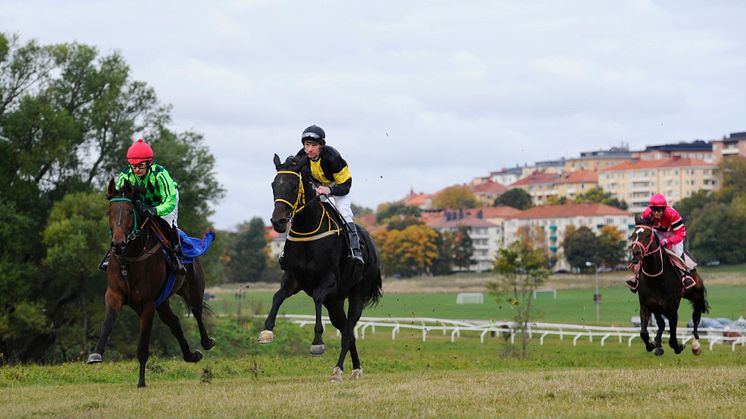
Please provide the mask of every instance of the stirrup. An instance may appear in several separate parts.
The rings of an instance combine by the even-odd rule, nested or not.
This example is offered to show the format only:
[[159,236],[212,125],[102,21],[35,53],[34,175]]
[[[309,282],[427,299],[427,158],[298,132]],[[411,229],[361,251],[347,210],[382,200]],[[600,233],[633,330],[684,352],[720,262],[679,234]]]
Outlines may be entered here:
[[356,254],[354,251],[351,251],[351,254],[347,256],[350,259],[356,264],[364,265],[364,261],[361,255]]
[[636,276],[632,276],[625,281],[625,285],[632,291],[630,292],[636,293],[637,290],[639,286],[640,281],[638,280]]
[[696,282],[691,275],[687,274],[685,274],[682,278],[682,285],[686,291],[692,288],[696,285]]

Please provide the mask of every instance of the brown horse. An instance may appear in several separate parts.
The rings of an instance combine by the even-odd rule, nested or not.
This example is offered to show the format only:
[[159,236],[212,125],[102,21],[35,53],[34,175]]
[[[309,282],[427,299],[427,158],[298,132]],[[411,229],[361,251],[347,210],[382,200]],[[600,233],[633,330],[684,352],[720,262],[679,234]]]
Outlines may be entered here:
[[[669,344],[677,355],[685,349],[684,345],[679,344],[676,333],[678,317],[678,310],[682,297],[690,301],[692,307],[693,333],[694,339],[691,351],[698,356],[701,352],[698,329],[702,313],[709,312],[709,305],[706,299],[706,290],[701,278],[697,272],[692,272],[697,285],[688,290],[684,290],[678,271],[661,245],[657,235],[651,226],[652,222],[649,218],[642,219],[638,214],[636,218],[636,226],[631,238],[632,242],[630,248],[632,259],[632,265],[640,280],[638,292],[640,308],[641,331],[640,335],[648,352],[653,351],[658,357],[664,353],[661,341],[665,327],[664,316],[669,322]],[[652,343],[647,329],[651,316],[655,316],[658,327],[656,335]]]
[[[203,321],[203,299],[205,283],[204,273],[198,258],[194,258],[193,263],[187,266],[187,275],[177,277],[170,292],[162,292],[167,286],[168,265],[162,253],[163,244],[157,233],[161,231],[155,219],[142,218],[136,208],[135,191],[127,180],[121,189],[117,190],[113,178],[109,183],[107,197],[110,201],[108,213],[112,236],[111,243],[112,255],[107,271],[108,285],[105,297],[106,315],[96,347],[86,362],[90,364],[101,362],[107,340],[123,304],[129,305],[138,314],[140,323],[140,334],[138,346],[139,374],[138,387],[145,387],[145,368],[149,355],[149,344],[153,318],[156,311],[161,319],[169,328],[180,344],[184,360],[188,362],[198,362],[203,354],[198,350],[192,352],[184,336],[179,320],[170,307],[168,297],[176,293],[182,297],[193,314],[198,324],[202,347],[209,351],[216,343],[208,336]],[[138,226],[138,219],[145,220]],[[156,302],[163,299],[159,306]]]

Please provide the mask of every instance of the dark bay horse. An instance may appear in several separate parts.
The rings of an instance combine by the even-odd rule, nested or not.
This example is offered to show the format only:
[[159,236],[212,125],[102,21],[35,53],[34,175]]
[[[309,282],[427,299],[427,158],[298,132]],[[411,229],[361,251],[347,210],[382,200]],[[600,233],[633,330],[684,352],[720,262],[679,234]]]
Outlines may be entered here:
[[[352,379],[362,378],[362,372],[354,335],[354,329],[365,307],[377,303],[382,295],[382,285],[378,257],[370,235],[362,228],[358,226],[362,252],[365,263],[361,273],[347,257],[349,248],[345,238],[343,222],[335,212],[317,198],[303,167],[307,166],[307,158],[289,157],[283,164],[275,153],[274,162],[277,172],[272,185],[275,204],[271,220],[274,230],[283,234],[292,220],[284,251],[285,270],[280,288],[274,295],[271,309],[259,338],[260,343],[270,343],[273,339],[273,329],[279,308],[284,300],[302,290],[314,299],[316,320],[311,354],[321,354],[326,350],[322,339],[323,327],[321,316],[322,304],[326,307],[332,324],[341,332],[341,351],[331,377],[331,381],[341,381],[344,361],[348,350],[352,360]],[[344,309],[345,300],[349,301],[346,315]]]
[[[690,301],[693,311],[692,315],[694,340],[691,351],[698,356],[701,352],[698,329],[702,313],[709,312],[709,305],[706,299],[706,290],[699,274],[695,271],[693,275],[697,284],[685,292],[678,271],[661,245],[658,237],[655,233],[650,219],[641,219],[639,214],[636,218],[636,226],[631,238],[632,264],[640,280],[638,291],[640,309],[641,331],[640,335],[648,352],[653,351],[658,357],[664,353],[661,342],[663,332],[665,328],[664,315],[669,323],[669,344],[677,355],[685,349],[685,345],[679,344],[676,334],[679,307],[682,297]],[[647,330],[651,315],[655,316],[658,327],[654,342],[650,342],[649,334]]]
[[[161,293],[167,283],[168,267],[161,248],[163,244],[156,234],[155,220],[142,218],[136,208],[136,193],[128,181],[117,191],[113,178],[109,183],[107,197],[110,201],[108,213],[112,237],[111,241],[112,255],[107,269],[108,285],[105,295],[106,315],[96,347],[86,360],[89,364],[101,362],[108,337],[123,305],[129,305],[139,315],[140,333],[138,346],[139,374],[138,387],[145,387],[145,368],[149,355],[149,343],[154,315],[157,310],[160,318],[169,328],[180,344],[184,360],[188,362],[198,362],[203,356],[199,350],[192,352],[184,336],[179,319],[172,310],[167,297],[177,293],[183,298],[197,321],[203,349],[210,350],[216,342],[209,337],[203,323],[203,299],[205,284],[204,273],[198,258],[194,258],[193,263],[187,266],[187,275],[177,277],[170,293]],[[157,300],[165,298],[158,306]]]

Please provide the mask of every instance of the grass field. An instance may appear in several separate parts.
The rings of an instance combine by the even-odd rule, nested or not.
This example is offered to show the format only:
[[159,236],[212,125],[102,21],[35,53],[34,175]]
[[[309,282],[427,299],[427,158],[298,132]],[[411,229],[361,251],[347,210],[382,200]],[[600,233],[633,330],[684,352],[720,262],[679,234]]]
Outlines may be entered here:
[[[571,340],[548,337],[544,346],[532,340],[526,358],[509,355],[507,342],[498,335],[481,344],[476,333],[464,332],[456,343],[435,332],[423,343],[419,332],[403,331],[392,341],[389,330],[369,331],[359,345],[365,376],[361,381],[327,382],[340,347],[330,328],[325,333],[328,353],[316,358],[306,354],[313,332],[282,321],[277,325],[275,343],[261,346],[255,343],[261,320],[235,321],[232,314],[266,313],[277,284],[253,285],[247,291],[244,285],[220,289],[211,303],[216,312],[229,316],[210,319],[210,329],[219,344],[199,364],[188,364],[178,359],[151,358],[147,370],[148,388],[137,390],[137,361],[109,362],[91,366],[82,364],[7,366],[0,368],[0,417],[60,416],[65,417],[351,417],[589,417],[587,416],[746,417],[746,348],[717,344],[711,352],[706,345],[701,357],[694,357],[689,349],[677,356],[668,347],[661,358],[646,352],[638,339],[629,347],[612,339],[604,346],[581,339],[574,347]],[[482,290],[490,275],[473,275],[385,282],[385,295],[379,306],[366,310],[364,316],[397,317],[421,316],[460,319],[509,319],[512,314],[486,295],[484,305],[456,305],[456,293]],[[546,286],[558,289],[556,301],[548,294],[540,294],[536,301],[541,321],[594,324],[593,276],[554,276]],[[713,307],[710,317],[737,317],[746,311],[746,268],[721,267],[707,272],[709,299]],[[623,275],[601,275],[601,324],[628,326],[638,310],[636,297],[621,285]],[[291,314],[312,314],[312,300],[303,293],[287,300],[280,311]],[[192,319],[183,322],[195,343]],[[686,319],[691,312],[687,304],[679,312]],[[350,363],[348,356],[345,378],[349,377]],[[243,299],[234,298],[243,289]]]
[[297,355],[278,356],[270,353],[236,359],[207,357],[199,364],[187,364],[177,360],[154,359],[148,367],[148,388],[136,390],[136,362],[130,361],[89,366],[80,364],[49,366],[6,367],[0,370],[2,393],[0,411],[5,417],[64,416],[170,417],[175,416],[216,417],[419,417],[546,416],[557,417],[596,416],[737,417],[746,416],[746,351],[731,352],[728,347],[717,347],[696,358],[688,352],[675,356],[669,351],[659,359],[644,351],[642,345],[596,345],[582,342],[577,345],[551,338],[544,347],[534,345],[528,358],[506,357],[502,340],[497,337],[481,345],[476,337],[466,336],[454,344],[441,337],[421,342],[416,334],[404,334],[393,342],[387,333],[377,333],[359,342],[365,377],[357,382],[327,383],[339,347],[335,339],[328,339],[329,353],[320,357]]

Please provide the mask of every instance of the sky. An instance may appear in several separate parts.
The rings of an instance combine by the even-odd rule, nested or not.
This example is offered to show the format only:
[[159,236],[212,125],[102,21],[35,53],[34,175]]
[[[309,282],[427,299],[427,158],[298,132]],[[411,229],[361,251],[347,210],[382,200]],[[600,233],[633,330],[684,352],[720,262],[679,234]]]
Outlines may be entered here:
[[273,154],[283,158],[301,149],[300,134],[307,125],[317,124],[327,132],[327,144],[337,148],[348,163],[353,177],[352,202],[369,208],[402,198],[411,191],[431,193],[507,167],[579,155],[583,151],[606,149],[625,143],[633,150],[652,145],[700,139],[709,140],[746,130],[746,5],[744,1],[462,1],[199,1],[67,1],[3,0],[0,4],[0,30],[45,44],[77,42],[96,46],[103,55],[119,51],[130,66],[133,79],[143,81],[155,89],[161,102],[172,105],[173,129],[199,131],[216,159],[215,174],[227,192],[223,200],[212,204],[214,226],[234,230],[238,224],[259,216],[267,225],[273,204],[270,184],[274,176]]

